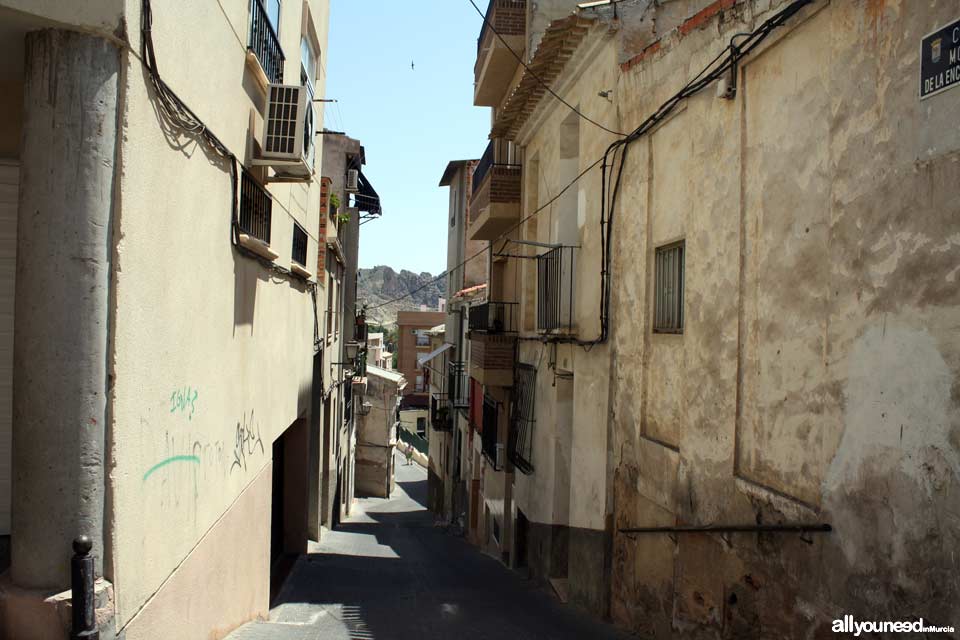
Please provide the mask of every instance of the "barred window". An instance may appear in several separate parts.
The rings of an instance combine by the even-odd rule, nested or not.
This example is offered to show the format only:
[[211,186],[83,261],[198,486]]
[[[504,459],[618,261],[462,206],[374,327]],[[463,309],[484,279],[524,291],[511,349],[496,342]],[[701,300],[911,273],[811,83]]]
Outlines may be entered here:
[[683,307],[684,297],[685,242],[681,241],[655,249],[654,317],[653,332],[658,333],[669,333],[682,334],[684,327],[684,311]]
[[241,175],[241,194],[240,192],[238,223],[240,231],[269,244],[271,235],[272,199],[267,191],[259,185],[252,175],[245,171]]
[[535,423],[535,399],[536,369],[531,365],[519,363],[515,371],[511,417],[511,430],[508,449],[508,455],[511,461],[517,469],[526,474],[533,473],[533,431]]
[[292,258],[293,262],[305,267],[307,258],[308,237],[306,232],[298,223],[294,222],[292,249]]

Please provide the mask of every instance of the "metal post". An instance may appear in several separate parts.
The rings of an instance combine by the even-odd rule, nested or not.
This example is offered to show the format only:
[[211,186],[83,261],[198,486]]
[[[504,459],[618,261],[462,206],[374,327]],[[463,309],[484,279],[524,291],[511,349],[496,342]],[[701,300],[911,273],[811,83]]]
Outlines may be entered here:
[[80,536],[73,541],[74,555],[71,562],[72,618],[71,640],[99,640],[95,614],[95,593],[94,589],[95,575],[94,557],[90,554],[93,544],[90,538],[86,536]]

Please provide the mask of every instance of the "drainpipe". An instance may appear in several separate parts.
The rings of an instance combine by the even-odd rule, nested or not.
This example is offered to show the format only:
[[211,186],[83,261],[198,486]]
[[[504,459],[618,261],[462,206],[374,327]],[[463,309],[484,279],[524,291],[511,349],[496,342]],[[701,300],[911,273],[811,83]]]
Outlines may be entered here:
[[13,393],[13,470],[11,576],[14,584],[27,589],[65,590],[71,582],[71,542],[80,535],[89,538],[95,558],[94,575],[103,576],[104,536],[104,447],[108,386],[108,343],[111,263],[120,58],[118,49],[107,40],[88,34],[53,29],[29,33],[25,40],[25,78],[17,248]]

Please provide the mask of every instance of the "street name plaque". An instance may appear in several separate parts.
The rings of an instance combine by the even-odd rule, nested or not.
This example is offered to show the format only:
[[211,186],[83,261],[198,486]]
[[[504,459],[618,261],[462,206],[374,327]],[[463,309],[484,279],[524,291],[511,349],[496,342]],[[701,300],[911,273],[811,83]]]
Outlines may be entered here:
[[952,23],[924,37],[921,46],[920,99],[925,99],[960,85],[960,18]]

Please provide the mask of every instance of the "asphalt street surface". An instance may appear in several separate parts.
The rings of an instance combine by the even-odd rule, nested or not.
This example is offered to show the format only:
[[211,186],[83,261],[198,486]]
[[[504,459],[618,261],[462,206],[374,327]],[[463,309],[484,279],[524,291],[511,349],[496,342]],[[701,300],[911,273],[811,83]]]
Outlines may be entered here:
[[272,605],[269,621],[252,622],[231,634],[228,640],[421,640],[437,638],[462,640],[503,639],[621,639],[629,637],[561,602],[543,586],[526,579],[476,549],[461,538],[434,526],[434,516],[426,510],[427,484],[426,471],[417,465],[407,466],[399,455],[396,463],[397,487],[390,499],[361,499],[354,505],[352,515],[334,531],[324,532],[321,543],[311,543],[309,553],[300,557]]

